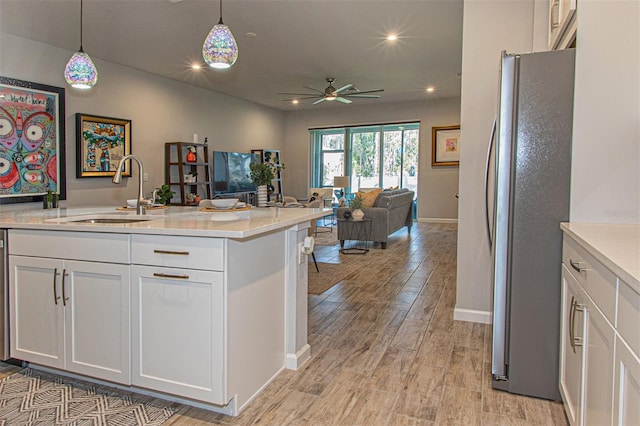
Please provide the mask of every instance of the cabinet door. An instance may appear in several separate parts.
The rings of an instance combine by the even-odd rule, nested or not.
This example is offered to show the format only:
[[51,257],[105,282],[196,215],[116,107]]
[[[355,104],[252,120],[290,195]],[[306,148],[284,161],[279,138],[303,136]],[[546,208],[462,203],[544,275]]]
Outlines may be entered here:
[[611,424],[612,418],[613,388],[613,376],[615,333],[613,328],[602,313],[589,298],[586,302],[586,310],[587,328],[584,345],[585,353],[584,386],[584,419],[582,423],[586,425],[606,425]]
[[571,425],[581,424],[582,381],[584,355],[583,346],[574,344],[583,340],[585,327],[583,304],[585,296],[574,277],[573,277],[563,264],[562,275],[562,311],[560,357],[560,390],[568,419]]
[[124,384],[130,384],[130,300],[129,265],[107,264],[91,262],[65,261],[65,277],[64,282],[66,337],[66,370]]
[[228,403],[223,372],[225,351],[223,312],[223,273],[182,269],[140,266],[134,265],[132,269],[132,361],[132,381],[134,385],[180,395],[198,400],[221,404]]
[[64,368],[64,313],[61,296],[61,276],[63,269],[63,262],[59,260],[32,257],[10,256],[10,278],[11,356],[15,358],[57,368]]
[[617,335],[616,339],[615,362],[614,397],[614,414],[613,425],[640,425],[640,360],[637,356],[621,338]]
[[562,45],[564,40],[568,40],[571,36],[570,32],[575,30],[572,26],[577,5],[576,0],[549,0],[549,48],[551,49],[567,47]]

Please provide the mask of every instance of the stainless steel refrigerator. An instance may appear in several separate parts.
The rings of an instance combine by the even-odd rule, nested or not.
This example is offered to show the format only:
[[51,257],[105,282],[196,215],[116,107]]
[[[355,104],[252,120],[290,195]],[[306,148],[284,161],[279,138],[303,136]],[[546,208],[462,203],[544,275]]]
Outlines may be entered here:
[[559,222],[568,221],[570,180],[574,73],[574,49],[516,55],[503,53],[501,61],[499,109],[488,150],[485,186],[488,240],[492,250],[494,291],[493,306],[493,341],[492,364],[493,387],[510,392],[554,400],[560,400],[558,387],[561,292],[561,267],[562,237]]

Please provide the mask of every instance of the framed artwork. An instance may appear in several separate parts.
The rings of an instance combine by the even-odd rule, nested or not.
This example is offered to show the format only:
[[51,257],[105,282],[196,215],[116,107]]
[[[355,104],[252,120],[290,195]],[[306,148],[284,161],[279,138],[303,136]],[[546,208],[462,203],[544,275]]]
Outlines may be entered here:
[[0,204],[42,201],[44,195],[49,191],[59,194],[60,199],[66,199],[65,148],[65,92],[63,88],[5,77],[0,77]]
[[[131,120],[76,113],[76,156],[77,160],[76,173],[76,178],[95,177],[113,177],[117,166],[121,158],[131,153]],[[122,175],[127,177],[131,176],[131,164],[128,160]]]
[[460,152],[460,125],[450,126],[432,127],[432,166],[459,166]]

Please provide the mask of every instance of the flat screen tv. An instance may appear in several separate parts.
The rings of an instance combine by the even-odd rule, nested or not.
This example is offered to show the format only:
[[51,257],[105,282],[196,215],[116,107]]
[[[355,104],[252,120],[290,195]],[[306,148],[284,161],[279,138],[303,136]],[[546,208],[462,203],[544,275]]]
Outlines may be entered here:
[[213,172],[214,194],[238,193],[256,191],[256,187],[252,182],[250,178],[250,169],[249,165],[257,159],[256,154],[235,152],[227,152],[213,151]]

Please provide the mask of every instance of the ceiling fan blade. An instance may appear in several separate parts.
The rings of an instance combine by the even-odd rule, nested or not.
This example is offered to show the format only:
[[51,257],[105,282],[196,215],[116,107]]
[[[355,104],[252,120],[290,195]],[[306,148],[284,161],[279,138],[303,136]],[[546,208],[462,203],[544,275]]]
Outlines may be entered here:
[[276,93],[280,95],[297,96],[311,96],[315,97],[322,96],[322,95],[313,94],[309,93],[295,93],[281,92]]
[[302,86],[305,88],[309,89],[313,91],[321,94],[324,95],[324,92],[314,88],[307,86]]
[[355,91],[351,92],[343,93],[343,95],[360,94],[372,93],[381,92],[385,90],[383,89],[373,89],[369,90]]
[[380,95],[364,94],[359,94],[355,93],[353,94],[342,94],[341,96],[345,97],[356,98],[380,98]]
[[315,105],[326,100],[325,99],[323,96],[322,98],[314,102],[313,105]]
[[283,99],[283,102],[291,102],[295,100],[301,101],[299,100],[314,99],[318,99],[319,97],[320,96],[312,95],[314,96],[298,97],[297,97],[289,99]]
[[352,84],[348,84],[340,88],[335,91],[337,94],[341,94],[342,92],[352,90],[354,89],[354,85]]
[[349,104],[353,102],[345,98],[341,97],[336,97],[336,99],[335,100],[342,103]]

